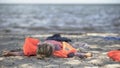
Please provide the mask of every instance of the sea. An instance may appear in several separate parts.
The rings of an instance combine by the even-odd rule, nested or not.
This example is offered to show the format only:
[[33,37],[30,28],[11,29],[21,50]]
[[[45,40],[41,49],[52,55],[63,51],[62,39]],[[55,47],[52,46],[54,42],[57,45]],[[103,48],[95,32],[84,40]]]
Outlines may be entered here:
[[96,33],[120,33],[120,4],[0,4],[0,32],[6,31],[7,32],[44,32],[59,32],[82,33],[82,32],[89,33],[93,32]]

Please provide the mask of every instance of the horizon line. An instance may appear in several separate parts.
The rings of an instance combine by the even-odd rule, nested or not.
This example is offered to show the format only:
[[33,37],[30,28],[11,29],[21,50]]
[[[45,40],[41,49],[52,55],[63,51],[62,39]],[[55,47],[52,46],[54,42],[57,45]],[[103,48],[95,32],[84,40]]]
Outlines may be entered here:
[[0,3],[1,4],[120,4],[120,3]]

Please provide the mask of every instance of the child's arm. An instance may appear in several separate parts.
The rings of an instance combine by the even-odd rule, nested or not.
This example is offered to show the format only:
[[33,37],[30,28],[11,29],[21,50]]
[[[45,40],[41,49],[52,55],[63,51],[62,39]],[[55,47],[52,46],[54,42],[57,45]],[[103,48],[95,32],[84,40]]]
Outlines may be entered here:
[[7,51],[3,51],[2,55],[5,56],[23,56],[24,55],[23,51],[15,52]]

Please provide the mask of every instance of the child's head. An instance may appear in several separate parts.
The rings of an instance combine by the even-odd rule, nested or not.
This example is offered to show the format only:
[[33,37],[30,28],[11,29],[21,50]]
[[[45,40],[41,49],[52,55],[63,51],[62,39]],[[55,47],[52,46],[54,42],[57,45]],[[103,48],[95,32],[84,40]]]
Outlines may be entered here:
[[53,52],[53,48],[51,44],[45,43],[41,44],[39,44],[37,50],[37,54],[36,52],[37,58],[43,59],[41,58],[50,57],[51,56]]

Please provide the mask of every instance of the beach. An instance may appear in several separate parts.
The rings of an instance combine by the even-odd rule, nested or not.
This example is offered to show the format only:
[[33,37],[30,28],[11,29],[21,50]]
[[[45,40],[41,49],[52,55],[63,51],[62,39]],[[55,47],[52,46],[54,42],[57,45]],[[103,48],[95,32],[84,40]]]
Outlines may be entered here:
[[[76,42],[82,42],[87,43],[90,47],[90,49],[86,49],[87,52],[89,52],[93,53],[93,57],[84,59],[76,58],[78,57],[68,58],[58,58],[52,57],[45,59],[47,60],[42,60],[38,59],[34,56],[29,57],[25,56],[17,56],[5,57],[1,56],[0,59],[0,68],[119,68],[120,66],[119,62],[116,62],[108,58],[110,57],[107,56],[107,52],[111,50],[118,49],[120,44],[119,40],[115,40],[109,39],[107,40],[103,38],[106,37],[116,37],[120,36],[119,34],[102,33],[94,33],[78,34],[65,34],[61,33],[62,36],[65,37],[70,38],[72,40],[72,44],[74,44]],[[37,34],[12,34],[8,33],[8,34],[1,33],[0,36],[0,43],[1,43],[0,47],[0,51],[4,50],[5,49],[10,50],[17,49],[21,49],[24,43],[24,39],[29,36],[29,37],[33,37],[42,40],[40,41],[44,41],[46,38],[47,37],[53,35],[51,34],[43,34],[45,33]]]
[[[108,51],[118,49],[120,49],[120,5],[118,4],[102,4],[98,5],[96,4],[92,5],[86,4],[87,5],[71,4],[68,5],[64,4],[55,4],[51,5],[47,4],[0,4],[0,68],[120,68],[120,63],[112,60],[107,56]],[[88,52],[94,53],[92,54],[94,55],[90,58],[82,59],[76,57],[70,58],[58,58],[52,57],[45,59],[47,60],[42,60],[38,59],[34,56],[29,57],[25,56],[16,56],[4,57],[1,55],[3,50],[7,50],[22,49],[23,44],[26,37],[33,37],[39,39],[42,43],[46,38],[47,37],[57,33],[59,33],[64,37],[70,38],[72,40],[71,44],[73,44],[76,42],[82,42],[88,44],[90,48],[88,49],[84,49]],[[74,47],[78,48],[80,47],[76,46]]]

